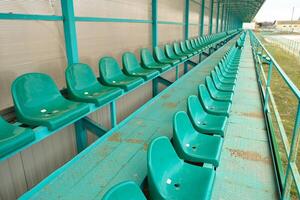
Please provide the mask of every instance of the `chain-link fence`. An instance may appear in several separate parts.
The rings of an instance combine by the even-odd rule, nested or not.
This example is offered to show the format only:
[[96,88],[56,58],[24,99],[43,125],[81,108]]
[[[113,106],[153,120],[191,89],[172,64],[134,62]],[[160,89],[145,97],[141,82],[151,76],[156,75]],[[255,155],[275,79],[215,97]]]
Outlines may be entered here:
[[[265,39],[266,41],[272,43],[272,44],[280,47],[290,53],[296,55],[294,56],[300,57],[300,41],[293,40],[278,36],[269,36],[265,37]],[[300,36],[299,37],[300,39]]]

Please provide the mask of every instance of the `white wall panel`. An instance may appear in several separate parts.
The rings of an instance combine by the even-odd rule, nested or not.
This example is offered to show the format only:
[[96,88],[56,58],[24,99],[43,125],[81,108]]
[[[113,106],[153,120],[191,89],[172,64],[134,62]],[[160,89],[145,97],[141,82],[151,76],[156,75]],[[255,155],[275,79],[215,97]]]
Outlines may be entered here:
[[63,30],[61,22],[31,21],[23,21],[5,20],[0,22],[0,44],[1,42],[0,51],[0,85],[1,89],[0,102],[0,110],[13,105],[10,92],[11,84],[15,78],[25,73],[34,72],[39,72],[46,73],[53,77],[59,87],[63,87],[65,85],[64,76],[64,70],[66,66],[66,60],[64,42]]
[[140,19],[151,20],[151,0],[74,0],[74,4],[75,14],[77,16],[100,17],[119,18]]
[[184,16],[185,4],[185,0],[158,0],[158,20],[161,21],[183,22],[184,22]]
[[60,0],[1,0],[0,3],[0,13],[7,13],[28,14],[36,14],[55,15],[61,15],[61,7]]
[[184,26],[180,25],[170,24],[159,24],[158,27],[158,32],[159,36],[158,37],[159,45],[160,45],[173,42],[176,41],[183,40],[184,38]]
[[151,46],[151,24],[129,23],[113,23],[81,22],[77,23],[78,45],[79,51],[80,61],[88,64],[93,68],[96,74],[99,74],[98,65],[99,59],[104,56],[111,56],[115,58],[119,61],[121,67],[121,58],[122,54],[126,51],[133,51],[139,59],[139,48],[147,48]]

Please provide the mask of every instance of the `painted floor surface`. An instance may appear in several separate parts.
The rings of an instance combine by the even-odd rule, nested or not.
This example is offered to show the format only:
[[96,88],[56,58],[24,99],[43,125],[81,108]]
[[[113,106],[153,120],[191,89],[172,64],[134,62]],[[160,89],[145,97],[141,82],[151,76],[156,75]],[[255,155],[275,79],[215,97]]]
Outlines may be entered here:
[[277,194],[271,157],[271,153],[269,149],[267,135],[262,108],[256,77],[252,54],[249,39],[249,35],[247,35],[245,46],[242,52],[239,73],[233,100],[233,104],[226,133],[219,167],[217,173],[212,200],[234,200],[241,199],[246,200],[250,199],[265,200],[269,200],[278,199]]
[[[129,121],[116,130],[113,130],[113,134],[105,141],[98,145],[98,141],[88,148],[64,167],[56,171],[55,176],[47,179],[22,198],[30,197],[34,199],[100,199],[107,190],[117,183],[126,180],[133,180],[141,184],[147,173],[146,165],[147,145],[154,138],[161,135],[172,136],[172,119],[175,112],[181,110],[186,110],[186,102],[188,95],[197,94],[197,86],[204,81],[205,77],[219,61],[224,54],[235,41],[234,39],[217,51],[168,88],[134,115]],[[214,199],[240,199],[248,195],[253,199],[261,199],[252,197],[256,194],[260,197],[271,199],[275,196],[275,191],[272,168],[264,124],[262,117],[258,91],[256,85],[253,64],[250,56],[250,49],[246,57],[243,53],[243,64],[238,83],[242,85],[237,87],[234,103],[233,112],[228,129],[220,167],[219,166],[214,193]],[[240,79],[252,82],[247,84]],[[253,152],[247,155],[248,151]],[[251,95],[244,99],[246,95]]]

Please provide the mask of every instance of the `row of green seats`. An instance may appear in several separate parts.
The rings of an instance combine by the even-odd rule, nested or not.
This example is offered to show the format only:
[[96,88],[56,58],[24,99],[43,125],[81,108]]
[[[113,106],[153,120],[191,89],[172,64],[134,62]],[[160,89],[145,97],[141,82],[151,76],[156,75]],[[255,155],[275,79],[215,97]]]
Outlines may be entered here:
[[[206,85],[199,85],[199,96],[190,96],[188,99],[188,113],[180,111],[175,114],[173,120],[173,147],[169,139],[163,136],[154,139],[149,146],[148,151],[148,183],[150,198],[155,200],[166,199],[210,199],[216,174],[214,169],[201,166],[205,163],[213,165],[215,169],[219,166],[219,162],[223,143],[224,131],[233,98],[228,98],[224,94],[233,94],[235,82],[233,78],[237,76],[240,56],[240,51],[236,48],[231,48],[211,73],[206,79]],[[115,186],[106,193],[103,200],[118,200],[122,199],[137,200],[146,200],[145,196],[137,184],[131,181],[126,181]],[[216,84],[212,77],[213,73],[220,86],[226,85],[225,92],[214,87]],[[222,99],[221,96],[217,99],[211,95],[210,89],[223,94]],[[220,77],[232,82],[223,83],[219,80]]]
[[[145,81],[150,80],[156,77],[161,73],[189,59],[191,56],[199,54],[204,48],[209,48],[211,44],[225,37],[227,33],[220,33],[212,35],[195,38],[171,45],[166,45],[164,50],[158,47],[154,48],[153,54],[147,49],[141,49],[140,53],[141,59],[141,64],[132,52],[125,52],[122,57],[123,71],[120,67],[116,60],[110,57],[104,57],[99,61],[100,83],[90,67],[86,64],[79,63],[68,66],[65,73],[68,95],[69,100],[63,96],[50,76],[40,73],[31,73],[25,74],[17,78],[13,83],[11,88],[17,119],[20,122],[30,127],[41,126],[45,126],[50,130],[55,130],[74,120],[78,119],[90,112],[89,103],[101,106],[117,98],[123,94],[123,91],[129,91],[139,86]],[[35,135],[32,129],[28,128],[24,128],[10,124],[0,117],[0,125],[1,129],[4,133],[0,135],[0,158],[15,150],[29,143],[35,139]]]

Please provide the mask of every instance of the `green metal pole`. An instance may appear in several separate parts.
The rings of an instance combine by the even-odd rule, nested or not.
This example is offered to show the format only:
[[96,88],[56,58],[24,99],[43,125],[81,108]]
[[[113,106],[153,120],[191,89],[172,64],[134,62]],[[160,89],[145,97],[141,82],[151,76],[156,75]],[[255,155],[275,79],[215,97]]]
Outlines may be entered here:
[[[185,30],[184,32],[185,40],[188,40],[189,36],[189,6],[190,8],[189,0],[185,0]],[[188,71],[188,65],[186,61],[184,64],[184,73],[187,73]]]
[[225,31],[224,30],[224,17],[225,9],[225,5],[223,1],[222,6],[222,11],[221,24],[221,32]]
[[64,32],[65,40],[66,52],[67,54],[68,64],[78,63],[79,62],[78,51],[77,43],[76,30],[73,1],[71,0],[72,1],[61,0],[62,13],[63,17]]
[[[73,1],[71,0],[61,0],[62,13],[63,17],[64,34],[65,40],[65,45],[68,63],[68,65],[74,64],[79,62],[78,50],[76,32],[76,28]],[[78,153],[85,149],[86,148],[88,144],[87,137],[87,131],[82,119],[75,122],[75,131],[76,137],[77,151]]]
[[186,41],[189,37],[189,12],[190,4],[189,0],[185,0],[185,32],[184,32],[185,39]]
[[220,7],[220,3],[218,0],[217,5],[217,12],[216,25],[216,33],[220,32],[219,31],[219,17]]
[[200,33],[202,37],[204,35],[204,31],[205,23],[204,25],[205,10],[205,0],[202,0],[201,13],[201,20]]
[[[293,180],[293,177],[292,168],[297,169],[297,151],[299,146],[300,138],[300,102],[298,99],[298,105],[297,112],[293,129],[292,137],[288,159],[288,163],[286,171],[286,173],[283,190],[283,196],[282,198],[283,200],[290,199],[290,192],[293,181],[298,188],[297,182],[296,184]],[[295,166],[296,166],[296,167],[292,167]]]
[[209,30],[209,34],[212,34],[213,28],[213,16],[214,12],[213,14],[214,10],[214,0],[211,0],[211,5],[210,10],[211,8],[210,12],[211,10],[210,15],[210,21]]
[[158,27],[157,12],[158,8],[157,4],[157,0],[152,0],[152,46],[153,48],[157,46],[158,44]]
[[[157,0],[152,0],[152,48],[155,48],[158,44],[158,24],[157,13],[158,7]],[[157,95],[158,93],[158,82],[157,78],[154,78],[152,82],[152,95],[153,97]]]

